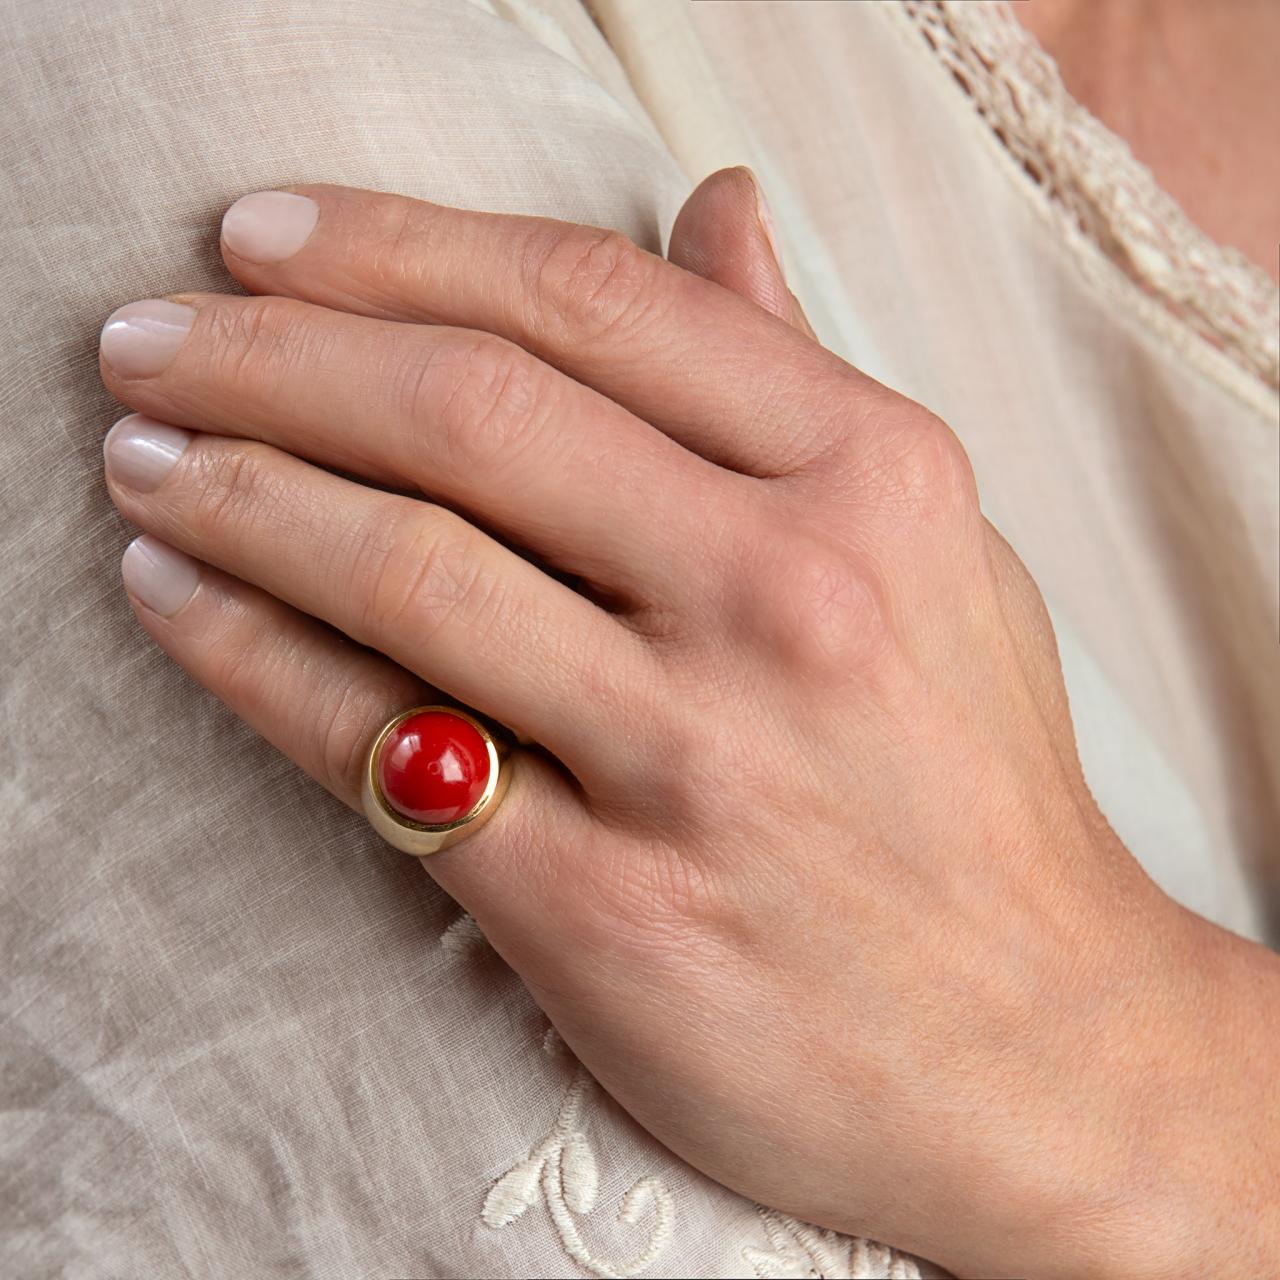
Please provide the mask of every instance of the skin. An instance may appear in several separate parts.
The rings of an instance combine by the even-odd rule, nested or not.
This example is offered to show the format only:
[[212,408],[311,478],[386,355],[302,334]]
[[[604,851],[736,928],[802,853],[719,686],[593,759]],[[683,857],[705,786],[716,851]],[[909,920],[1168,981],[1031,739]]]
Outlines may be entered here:
[[355,807],[363,751],[391,714],[442,691],[529,736],[504,805],[482,830],[423,865],[474,917],[603,1086],[671,1150],[735,1190],[819,1224],[892,1242],[966,1275],[1155,1276],[1262,1273],[1280,1253],[1275,1062],[1278,959],[1182,910],[1158,890],[1105,823],[1081,775],[1051,628],[1034,582],[981,514],[966,454],[943,422],[823,350],[811,337],[770,250],[748,172],[729,169],[699,187],[676,226],[668,263],[600,229],[462,211],[347,188],[297,187],[321,206],[315,233],[294,258],[268,267],[223,254],[250,297],[196,295],[197,323],[165,372],[126,380],[103,361],[104,382],[130,408],[198,433],[160,487],[140,494],[109,473],[111,495],[126,518],[204,563],[196,595],[169,618],[132,603],[155,642],[307,771]]

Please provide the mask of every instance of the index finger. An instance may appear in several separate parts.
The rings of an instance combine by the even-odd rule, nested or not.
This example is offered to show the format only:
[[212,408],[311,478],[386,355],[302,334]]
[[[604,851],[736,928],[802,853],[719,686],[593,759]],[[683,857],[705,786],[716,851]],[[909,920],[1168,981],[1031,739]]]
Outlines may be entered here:
[[645,251],[618,232],[538,218],[460,210],[400,196],[326,185],[311,185],[245,196],[229,209],[223,221],[223,256],[230,270],[251,292],[281,294],[363,315],[486,330],[504,337],[613,399],[701,456],[750,475],[771,476],[795,471],[822,453],[847,426],[849,395],[888,397],[893,394],[789,326],[729,291]]

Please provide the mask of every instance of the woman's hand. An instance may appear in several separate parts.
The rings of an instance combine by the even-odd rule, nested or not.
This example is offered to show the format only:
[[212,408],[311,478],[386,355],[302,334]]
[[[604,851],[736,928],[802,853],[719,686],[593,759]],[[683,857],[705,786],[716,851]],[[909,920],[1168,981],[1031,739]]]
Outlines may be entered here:
[[1267,1091],[1256,1002],[1277,987],[1272,958],[1184,913],[1158,891],[1109,830],[1082,780],[1049,621],[1029,575],[982,517],[965,452],[943,422],[824,351],[805,331],[753,212],[750,176],[731,170],[700,188],[677,227],[670,264],[601,229],[447,209],[399,197],[321,186],[246,198],[223,223],[226,265],[254,297],[202,295],[123,307],[104,328],[101,371],[112,392],[142,414],[115,427],[105,449],[112,498],[149,536],[126,553],[125,580],[142,625],[176,660],[337,795],[356,806],[363,754],[381,722],[440,690],[527,735],[546,750],[521,752],[507,800],[488,826],[425,864],[523,978],[570,1046],[634,1117],[679,1154],[731,1188],[815,1222],[888,1240],[964,1273],[1139,1276],[1258,1261],[1280,1233],[1274,1192],[1276,1101]]

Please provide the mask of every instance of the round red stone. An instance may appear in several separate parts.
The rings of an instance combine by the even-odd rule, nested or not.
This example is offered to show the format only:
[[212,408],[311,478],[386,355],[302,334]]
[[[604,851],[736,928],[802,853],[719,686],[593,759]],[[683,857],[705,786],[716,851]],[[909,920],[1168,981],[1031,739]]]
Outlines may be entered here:
[[400,723],[387,737],[378,756],[378,779],[384,797],[393,809],[412,821],[426,825],[444,825],[464,817],[480,799],[489,781],[490,764],[485,740],[473,725],[456,715],[441,710],[416,713]]

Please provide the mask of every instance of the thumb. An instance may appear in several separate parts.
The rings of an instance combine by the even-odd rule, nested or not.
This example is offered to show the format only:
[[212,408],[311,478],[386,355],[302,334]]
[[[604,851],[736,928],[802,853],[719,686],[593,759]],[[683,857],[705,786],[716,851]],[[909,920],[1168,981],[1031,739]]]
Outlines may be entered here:
[[672,263],[727,288],[813,337],[813,331],[785,281],[772,220],[759,183],[750,169],[741,166],[717,171],[702,181],[684,204],[673,226],[667,256]]

